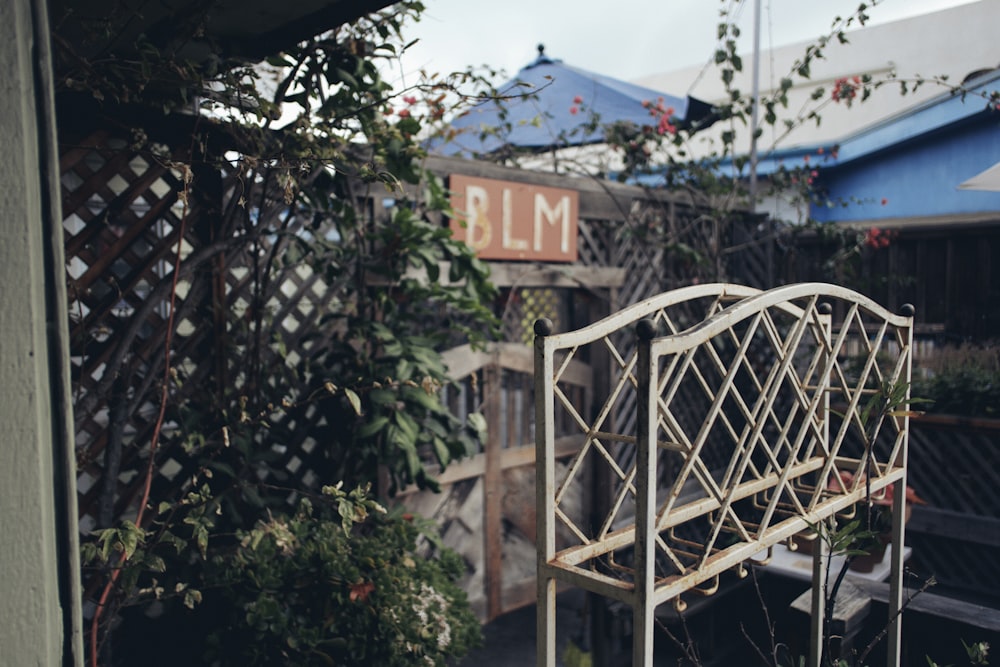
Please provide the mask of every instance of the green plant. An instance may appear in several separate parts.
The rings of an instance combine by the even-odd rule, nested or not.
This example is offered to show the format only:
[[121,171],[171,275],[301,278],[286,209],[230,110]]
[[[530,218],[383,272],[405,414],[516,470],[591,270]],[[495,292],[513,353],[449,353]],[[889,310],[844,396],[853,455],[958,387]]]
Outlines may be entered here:
[[[976,642],[971,644],[967,644],[962,640],[963,647],[966,652],[969,661],[969,665],[988,665],[989,663],[987,659],[990,646],[989,642]],[[928,656],[926,659],[929,667],[945,667],[934,661]]]
[[[217,600],[205,569],[235,557],[232,537],[289,512],[295,499],[315,494],[316,480],[339,479],[350,487],[386,482],[378,492],[389,494],[406,484],[435,489],[434,472],[478,448],[481,433],[474,418],[462,425],[442,404],[438,391],[449,381],[439,353],[447,346],[491,339],[496,325],[488,268],[450,234],[441,217],[450,209],[443,185],[423,170],[417,135],[442,114],[444,94],[459,94],[446,82],[431,80],[397,92],[381,75],[379,62],[392,60],[404,46],[401,27],[420,14],[421,2],[403,2],[298,44],[255,65],[209,57],[199,64],[181,61],[182,50],[124,40],[131,13],[111,16],[81,44],[72,40],[71,15],[55,17],[61,109],[82,101],[101,105],[101,118],[126,119],[132,142],[107,148],[163,169],[168,186],[176,180],[183,211],[169,222],[177,237],[171,279],[150,286],[150,294],[128,294],[142,304],[116,337],[100,376],[73,406],[82,421],[114,404],[103,472],[102,503],[109,508],[82,549],[88,596],[97,607],[89,623],[88,663],[112,665],[110,630],[154,605],[163,628]],[[408,529],[392,518],[355,532],[362,544],[407,549]],[[180,146],[162,144],[171,120],[157,115],[196,102],[203,114],[192,120]],[[139,332],[158,306],[170,313],[161,351],[144,355]],[[167,41],[179,45],[200,35],[206,18],[196,11],[191,21],[174,21]],[[173,336],[173,325],[186,317],[200,335],[197,354]],[[161,485],[160,464],[182,459],[185,474]],[[292,303],[280,297],[291,279],[307,297]],[[149,403],[159,407],[157,424],[146,424],[138,410]],[[120,478],[137,479],[138,494],[119,496]],[[327,530],[318,516],[302,520],[302,531]],[[451,554],[434,561],[450,573],[458,566]],[[209,630],[218,617],[206,612],[204,630]],[[301,444],[300,458],[281,456]],[[139,423],[134,440],[125,424]],[[423,595],[419,577],[411,594]]]
[[249,530],[239,532],[235,546],[214,556],[205,587],[217,589],[225,602],[225,612],[209,636],[210,657],[222,665],[382,665],[389,667],[444,665],[449,658],[462,655],[480,642],[480,624],[469,608],[464,592],[456,584],[464,568],[459,556],[431,541],[420,541],[420,531],[410,515],[388,514],[360,488],[345,494],[339,486],[323,488],[324,498],[315,504],[303,499],[293,516],[271,515]]
[[927,358],[920,361],[920,368],[915,370],[914,392],[928,399],[927,412],[991,418],[1000,417],[1000,347],[990,342],[979,345],[965,344],[953,347],[940,348]]

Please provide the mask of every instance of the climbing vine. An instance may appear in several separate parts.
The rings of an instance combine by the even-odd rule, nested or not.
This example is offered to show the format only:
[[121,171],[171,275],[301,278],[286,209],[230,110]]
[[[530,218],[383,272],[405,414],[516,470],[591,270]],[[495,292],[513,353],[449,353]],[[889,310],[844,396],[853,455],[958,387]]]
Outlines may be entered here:
[[[423,169],[417,135],[444,116],[445,105],[485,84],[471,72],[441,79],[428,77],[403,90],[393,89],[381,72],[404,49],[403,26],[419,17],[423,4],[408,1],[325,32],[256,63],[238,60],[207,34],[208,6],[176,21],[169,34],[132,34],[129,10],[91,21],[71,7],[53,13],[58,103],[67,124],[83,113],[128,135],[120,150],[163,168],[181,186],[174,196],[183,203],[172,268],[120,332],[95,384],[77,392],[76,411],[80,424],[112,406],[98,525],[82,542],[88,611],[88,663],[94,667],[140,658],[144,665],[199,662],[261,623],[275,630],[273,642],[238,663],[349,664],[374,660],[380,664],[440,664],[474,645],[479,629],[455,583],[462,573],[454,556],[435,540],[433,527],[397,515],[374,517],[370,492],[388,496],[409,485],[436,489],[435,473],[481,447],[480,420],[458,421],[440,401],[441,389],[450,382],[439,353],[449,345],[489,341],[496,328],[488,269],[442,225],[450,206],[442,183]],[[289,272],[315,277],[322,312],[315,328],[289,345],[278,326],[287,316],[276,296]],[[215,362],[208,376],[171,333],[182,320],[204,323],[215,331],[203,353]],[[141,354],[141,326],[159,308],[170,314],[162,355]],[[448,643],[401,622],[399,605],[415,607],[452,629]],[[293,596],[317,558],[333,573],[321,595]],[[182,633],[160,651],[146,650],[148,619]],[[280,452],[308,442],[310,475],[291,474]],[[284,548],[282,525],[303,545],[285,569],[263,573]],[[79,351],[86,355],[98,328],[81,307]],[[168,458],[185,461],[185,477],[164,485],[159,466]],[[163,414],[151,431],[131,428],[149,401]],[[342,618],[361,613],[362,625],[293,623],[298,618]],[[243,288],[237,301],[219,281],[235,266]],[[142,496],[122,496],[122,477],[144,478]],[[274,595],[270,582],[285,589],[280,609],[256,596]],[[375,634],[389,642],[374,648],[362,646]],[[377,659],[363,652],[386,649]]]

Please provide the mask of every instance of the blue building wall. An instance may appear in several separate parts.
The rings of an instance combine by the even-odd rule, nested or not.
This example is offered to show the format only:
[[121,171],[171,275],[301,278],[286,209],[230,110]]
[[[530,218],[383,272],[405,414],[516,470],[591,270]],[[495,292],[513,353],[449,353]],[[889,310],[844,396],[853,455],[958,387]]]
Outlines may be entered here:
[[[972,116],[953,124],[907,140],[902,143],[878,148],[865,155],[865,136],[856,137],[847,151],[841,150],[839,164],[820,170],[817,185],[825,191],[832,205],[813,205],[812,216],[819,221],[860,221],[991,212],[1000,212],[1000,193],[958,189],[958,185],[1000,161],[1000,112],[973,112]],[[965,104],[982,109],[982,99],[966,100]],[[870,137],[871,143],[878,143],[878,137]],[[850,160],[850,153],[861,154]]]

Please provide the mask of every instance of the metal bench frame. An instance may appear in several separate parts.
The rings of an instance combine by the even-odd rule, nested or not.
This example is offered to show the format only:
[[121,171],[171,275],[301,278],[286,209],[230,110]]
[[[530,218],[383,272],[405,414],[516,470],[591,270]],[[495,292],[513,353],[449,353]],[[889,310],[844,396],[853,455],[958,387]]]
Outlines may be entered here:
[[[535,334],[538,565],[538,665],[555,666],[555,592],[559,581],[629,604],[633,615],[633,665],[652,665],[654,608],[670,600],[682,608],[682,594],[695,590],[709,595],[722,572],[733,569],[744,575],[746,561],[831,518],[894,484],[905,487],[908,423],[906,410],[877,416],[890,445],[882,457],[870,445],[863,456],[846,456],[848,433],[865,432],[865,408],[879,387],[904,383],[909,390],[913,313],[894,315],[866,297],[840,286],[808,282],[765,291],[722,283],[689,287],[661,294],[574,332],[554,334],[548,321],[536,321]],[[582,347],[605,345],[619,372],[604,404],[590,414],[588,406],[573,406],[560,389],[560,376]],[[562,493],[584,466],[585,459],[606,465],[618,482],[609,513],[599,528],[577,525],[559,509]],[[900,654],[905,493],[893,497],[891,587],[888,615],[888,665],[899,665]],[[565,478],[556,481],[554,422],[557,410],[577,422],[585,439]],[[700,430],[684,429],[674,413],[680,387],[693,385],[705,392],[710,403]],[[812,631],[809,664],[820,665],[823,621],[823,544],[814,557]],[[720,480],[706,467],[700,455],[713,431],[731,439],[732,457]],[[607,417],[623,392],[636,392],[636,433],[614,432]],[[669,309],[692,300],[712,301],[705,320],[681,332]],[[696,519],[712,525],[704,542],[679,548],[666,537],[682,524]],[[657,487],[659,455],[680,457],[679,472],[667,486]],[[755,369],[746,353],[762,343],[774,357],[769,369]],[[849,372],[844,358],[847,340],[860,341],[864,359]],[[846,404],[839,428],[830,428],[831,395]],[[576,542],[556,547],[556,524],[568,527]],[[825,484],[816,480],[838,479],[845,470],[853,475],[854,484]],[[752,521],[737,509],[750,498],[758,507]],[[693,500],[681,491],[693,482],[703,492]],[[620,345],[623,328],[637,331],[629,346]],[[829,303],[838,302],[843,316],[835,327]],[[749,379],[753,392],[735,387],[736,375]],[[632,446],[635,454],[625,459],[612,453]],[[723,343],[733,356],[724,360],[717,351]],[[631,520],[622,528],[621,521],[631,507]],[[729,541],[718,540],[724,530]]]

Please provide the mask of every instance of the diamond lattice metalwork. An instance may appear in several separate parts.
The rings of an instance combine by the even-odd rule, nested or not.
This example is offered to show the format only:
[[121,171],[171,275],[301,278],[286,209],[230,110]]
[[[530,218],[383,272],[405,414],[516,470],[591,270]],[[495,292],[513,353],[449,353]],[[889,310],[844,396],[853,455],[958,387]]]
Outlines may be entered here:
[[[570,421],[583,437],[583,445],[559,478],[545,455],[538,469],[539,603],[544,612],[554,580],[566,581],[631,605],[635,616],[635,664],[650,664],[653,608],[669,600],[682,607],[684,593],[714,591],[725,569],[745,572],[744,562],[839,512],[848,511],[868,493],[883,494],[888,486],[905,480],[907,417],[884,409],[891,388],[908,386],[912,318],[891,314],[860,294],[833,285],[803,284],[763,292],[733,285],[713,284],[686,288],[655,297],[576,332],[551,335],[544,321],[536,325],[537,446],[548,453],[554,423]],[[606,393],[595,387],[596,408],[574,404],[563,390],[561,376],[571,359],[605,357],[613,371]],[[605,480],[611,494],[602,518],[590,524],[573,521],[561,507],[564,490],[585,473]],[[540,614],[539,665],[550,653],[547,612]],[[830,302],[843,301],[845,317],[834,324]],[[636,405],[633,416],[615,410],[622,404]],[[555,527],[566,528],[557,542]],[[634,327],[639,335],[622,335]]]

